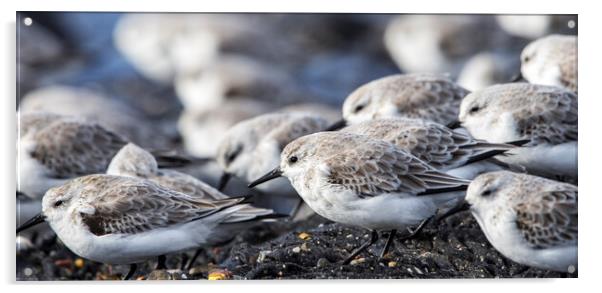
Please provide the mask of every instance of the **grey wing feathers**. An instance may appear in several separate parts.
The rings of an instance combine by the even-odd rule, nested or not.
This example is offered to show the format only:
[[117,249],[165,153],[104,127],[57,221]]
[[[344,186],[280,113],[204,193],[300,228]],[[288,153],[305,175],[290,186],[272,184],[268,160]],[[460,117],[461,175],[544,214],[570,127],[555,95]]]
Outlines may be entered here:
[[279,217],[280,215],[275,214],[273,210],[269,209],[254,207],[247,204],[235,213],[230,215],[227,219],[224,220],[224,223],[236,223],[252,221],[252,220],[265,219]]
[[268,136],[276,140],[281,150],[289,143],[295,139],[299,137],[320,131],[324,129],[328,126],[326,120],[321,118],[309,116],[294,118],[281,124],[273,129]]
[[[439,170],[444,170],[459,167],[465,164],[480,160],[486,158],[489,152],[491,156],[516,147],[512,145],[489,143],[484,141],[476,140],[467,135],[452,130],[442,125],[432,123],[423,128],[409,129],[415,134],[402,136],[401,139],[407,140],[411,145],[411,153],[435,168]],[[404,144],[401,140],[397,144]]]
[[561,246],[575,245],[577,242],[578,226],[577,203],[577,190],[569,190],[565,191],[554,191],[546,192],[537,200],[528,200],[515,206],[516,214],[516,224],[526,241],[534,248],[547,248]]
[[[175,171],[169,170],[162,170],[162,175],[152,178],[152,180],[165,187],[185,194],[194,197],[212,201],[217,200],[227,200],[229,197],[205,183],[189,175]],[[261,217],[273,215],[274,211],[270,209],[259,208],[248,205],[244,205],[244,206],[228,217],[224,222],[229,223],[248,221]]]
[[94,202],[94,214],[82,214],[82,220],[89,228],[92,233],[98,236],[109,234],[133,234],[140,233],[154,229],[167,227],[173,225],[181,224],[200,219],[242,202],[245,198],[232,198],[215,201],[208,201],[188,196],[147,182],[143,184],[132,184],[121,190],[111,192],[121,195],[126,192],[127,196],[114,196],[106,195],[100,200]]
[[112,132],[97,124],[91,123],[83,123],[76,121],[58,121],[53,123],[35,135],[37,143],[31,155],[53,172],[52,175],[58,178],[67,178],[82,175],[97,173],[104,173],[112,158],[127,142],[124,138]]
[[402,110],[404,116],[411,118],[418,118],[431,120],[439,123],[446,124],[453,121],[457,118],[461,101],[469,92],[448,79],[429,75],[425,75],[421,77],[417,77],[415,81],[405,85],[407,92],[410,96],[409,99],[396,99],[397,107]]
[[328,160],[328,165],[330,169],[329,183],[337,185],[342,188],[352,190],[365,196],[374,196],[387,193],[399,193],[418,194],[430,190],[437,189],[454,188],[467,185],[469,181],[456,178],[437,171],[415,157],[391,146],[380,144],[375,144],[363,152],[339,153]]
[[578,108],[577,97],[574,93],[567,91],[556,91],[558,92],[548,93],[546,96],[540,97],[540,102],[531,107],[519,110],[514,116],[520,133],[522,137],[531,139],[533,144],[543,143],[559,144],[571,141],[577,141],[578,131]]

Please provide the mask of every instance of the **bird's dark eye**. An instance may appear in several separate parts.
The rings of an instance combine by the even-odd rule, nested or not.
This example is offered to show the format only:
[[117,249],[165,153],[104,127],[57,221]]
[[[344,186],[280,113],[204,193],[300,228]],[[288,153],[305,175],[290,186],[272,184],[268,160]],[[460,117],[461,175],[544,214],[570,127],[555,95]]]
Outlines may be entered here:
[[365,108],[365,105],[359,105],[355,107],[354,112],[355,113],[357,113]]
[[531,56],[525,56],[523,62],[526,63],[530,61],[531,60]]
[[479,106],[472,106],[474,107],[470,108],[469,112],[472,114],[473,114],[479,111],[480,110]]
[[492,194],[492,190],[490,189],[488,189],[484,191],[481,194],[481,196],[486,197],[491,195]]
[[63,201],[61,200],[59,200],[54,203],[54,207],[58,207],[62,205],[63,203]]
[[237,156],[242,152],[243,148],[243,146],[242,145],[238,145],[234,150],[226,154],[225,159],[227,164],[228,164],[232,163]]
[[294,163],[298,161],[298,158],[296,156],[292,156],[289,158],[289,162],[292,163]]

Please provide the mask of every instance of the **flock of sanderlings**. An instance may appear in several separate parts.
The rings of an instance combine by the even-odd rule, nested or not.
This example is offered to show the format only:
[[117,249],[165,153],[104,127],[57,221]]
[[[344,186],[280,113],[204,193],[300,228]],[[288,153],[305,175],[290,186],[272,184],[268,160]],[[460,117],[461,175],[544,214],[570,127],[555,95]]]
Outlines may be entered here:
[[[102,263],[131,265],[126,280],[132,276],[138,263],[159,258],[157,269],[164,268],[166,255],[219,245],[260,221],[302,221],[314,213],[334,222],[368,229],[371,237],[341,262],[345,266],[378,240],[380,231],[389,235],[380,257],[385,256],[399,232],[405,239],[416,236],[427,223],[436,223],[455,213],[469,209],[494,248],[511,260],[529,266],[563,272],[577,271],[577,143],[578,139],[577,76],[577,36],[555,35],[542,36],[524,47],[520,56],[520,77],[470,91],[441,72],[457,72],[458,61],[431,53],[415,34],[431,40],[469,20],[445,19],[439,30],[425,31],[437,17],[404,16],[392,21],[384,35],[387,48],[400,67],[417,72],[385,76],[358,87],[347,96],[339,113],[317,103],[299,104],[276,109],[270,102],[222,98],[233,87],[284,85],[277,90],[285,98],[299,95],[290,80],[273,68],[239,56],[215,56],[218,45],[236,37],[227,34],[228,26],[219,26],[225,36],[220,39],[204,31],[178,35],[193,19],[163,27],[155,15],[130,15],[121,22],[115,38],[119,48],[152,79],[173,81],[185,107],[178,125],[188,153],[164,149],[168,143],[152,140],[153,135],[172,130],[163,125],[139,132],[137,126],[147,123],[128,107],[87,92],[58,87],[31,94],[22,101],[18,113],[18,172],[17,193],[27,198],[17,212],[27,215],[25,202],[32,202],[37,214],[17,228],[17,235],[24,236],[31,227],[46,222],[64,245],[80,257]],[[216,187],[177,168],[192,165],[204,167],[220,179]],[[255,197],[225,194],[234,178],[261,192]],[[151,46],[168,43],[172,54],[158,59],[154,52],[134,55],[132,46]],[[145,34],[151,24],[155,26],[153,38],[131,39]],[[221,107],[225,112],[212,114],[209,107]],[[19,237],[17,250],[28,241],[25,237]],[[216,65],[220,70],[196,71]],[[154,66],[147,66],[148,58],[154,58]],[[407,41],[413,33],[417,44]],[[161,22],[177,22],[173,16]]]

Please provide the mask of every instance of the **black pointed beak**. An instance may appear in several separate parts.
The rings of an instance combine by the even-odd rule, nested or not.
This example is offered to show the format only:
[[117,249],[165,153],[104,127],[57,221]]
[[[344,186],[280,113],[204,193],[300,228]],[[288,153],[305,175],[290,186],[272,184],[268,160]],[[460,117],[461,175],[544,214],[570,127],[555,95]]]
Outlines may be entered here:
[[250,188],[252,188],[260,184],[268,181],[282,176],[282,172],[279,167],[274,169],[260,178],[254,181],[247,186]]
[[461,127],[461,122],[458,120],[454,120],[456,121],[450,122],[448,125],[447,123],[447,127],[451,129],[455,129]]
[[218,189],[219,191],[223,191],[228,183],[232,176],[232,174],[225,172],[224,171],[222,175],[220,178],[218,185]]
[[340,129],[346,126],[347,124],[347,122],[343,119],[341,119],[328,127],[325,131],[335,131]]
[[471,205],[468,202],[464,201],[463,202],[459,204],[453,208],[448,211],[444,214],[437,218],[437,222],[439,223],[440,222],[451,216],[461,212],[464,211],[470,210]]
[[17,234],[29,228],[44,222],[45,220],[45,216],[41,213],[40,213],[29,220],[16,229],[16,232]]
[[519,72],[513,76],[510,81],[511,82],[518,82],[525,81],[523,77],[521,72]]

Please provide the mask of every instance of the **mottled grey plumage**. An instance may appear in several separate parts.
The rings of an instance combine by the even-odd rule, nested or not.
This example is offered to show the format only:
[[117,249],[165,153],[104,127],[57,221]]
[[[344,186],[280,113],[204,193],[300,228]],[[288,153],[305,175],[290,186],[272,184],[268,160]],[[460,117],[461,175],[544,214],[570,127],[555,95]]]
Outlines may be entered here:
[[433,74],[418,73],[416,74],[404,74],[394,75],[375,80],[360,87],[348,96],[343,106],[343,117],[350,124],[377,118],[398,117],[416,118],[430,120],[443,124],[447,124],[457,119],[460,104],[462,100],[469,92],[445,76]]
[[111,159],[127,142],[124,138],[96,123],[89,123],[79,120],[66,118],[53,121],[33,136],[37,143],[35,148],[30,154],[52,172],[54,177],[61,178],[68,178],[76,176],[94,173],[101,173],[105,171]]
[[93,234],[99,236],[109,234],[136,234],[154,229],[165,228],[173,225],[182,224],[205,217],[226,208],[240,203],[245,198],[232,198],[216,201],[211,201],[186,195],[163,187],[150,181],[128,177],[108,175],[88,175],[71,180],[67,184],[52,189],[53,194],[71,195],[92,208],[92,213],[80,213],[83,222]]
[[[493,142],[509,141],[519,139],[530,139],[528,146],[546,143],[554,145],[577,140],[578,134],[578,104],[577,95],[573,92],[556,87],[521,83],[512,83],[492,86],[472,93],[466,97],[462,103],[459,116],[463,126],[467,127],[473,136]],[[513,135],[502,137],[505,133],[512,133]]]
[[466,134],[455,131],[437,123],[420,119],[398,118],[385,118],[372,120],[349,126],[340,131],[364,135],[390,142],[410,153],[438,170],[446,170],[459,167],[488,153],[504,151],[516,147],[508,144],[497,144],[475,139]]
[[547,248],[556,246],[573,245],[577,245],[578,223],[577,194],[577,187],[572,190],[549,191],[538,193],[515,205],[517,217],[516,223],[518,228],[531,246],[535,248]]
[[216,160],[224,170],[250,182],[273,167],[278,162],[280,153],[288,143],[299,137],[326,129],[328,125],[328,121],[320,116],[309,113],[289,111],[265,114],[239,123],[229,130],[220,144]]
[[[120,150],[112,160],[106,173],[110,175],[126,176],[147,179],[171,190],[179,192],[195,198],[212,201],[229,199],[229,197],[202,181],[190,175],[175,170],[163,169],[158,168],[157,163],[152,154],[130,142]],[[229,221],[232,222],[250,220],[261,217],[274,216],[273,210],[253,207],[249,204],[239,210]]]
[[530,82],[536,84],[559,86],[575,92],[577,92],[577,36],[561,35],[550,35],[545,37],[538,39],[526,46],[521,55],[521,71],[523,76]]
[[470,209],[487,237],[494,247],[503,254],[516,262],[541,268],[562,271],[568,271],[570,266],[577,267],[578,215],[578,206],[577,202],[578,192],[577,186],[531,175],[503,171],[483,174],[473,180],[467,191],[466,201],[470,204]]
[[[367,136],[341,132],[323,132],[302,137],[287,146],[282,154],[283,159],[294,155],[300,159],[313,160],[313,164],[323,164],[328,167],[327,180],[333,188],[351,190],[362,196],[376,196],[391,193],[404,193],[414,195],[429,191],[465,186],[468,181],[453,177],[438,171],[424,162],[392,144],[381,140],[373,139]],[[312,177],[307,177],[305,181],[313,181]]]
[[230,228],[242,222],[247,223],[247,219],[240,219],[238,212],[246,206],[245,197],[209,200],[191,196],[166,188],[149,180],[131,177],[100,174],[94,174],[73,179],[58,187],[52,188],[46,192],[42,202],[42,215],[65,245],[77,255],[96,261],[111,264],[129,264],[142,262],[161,255],[180,252],[201,246],[215,245],[232,238],[233,234]]

